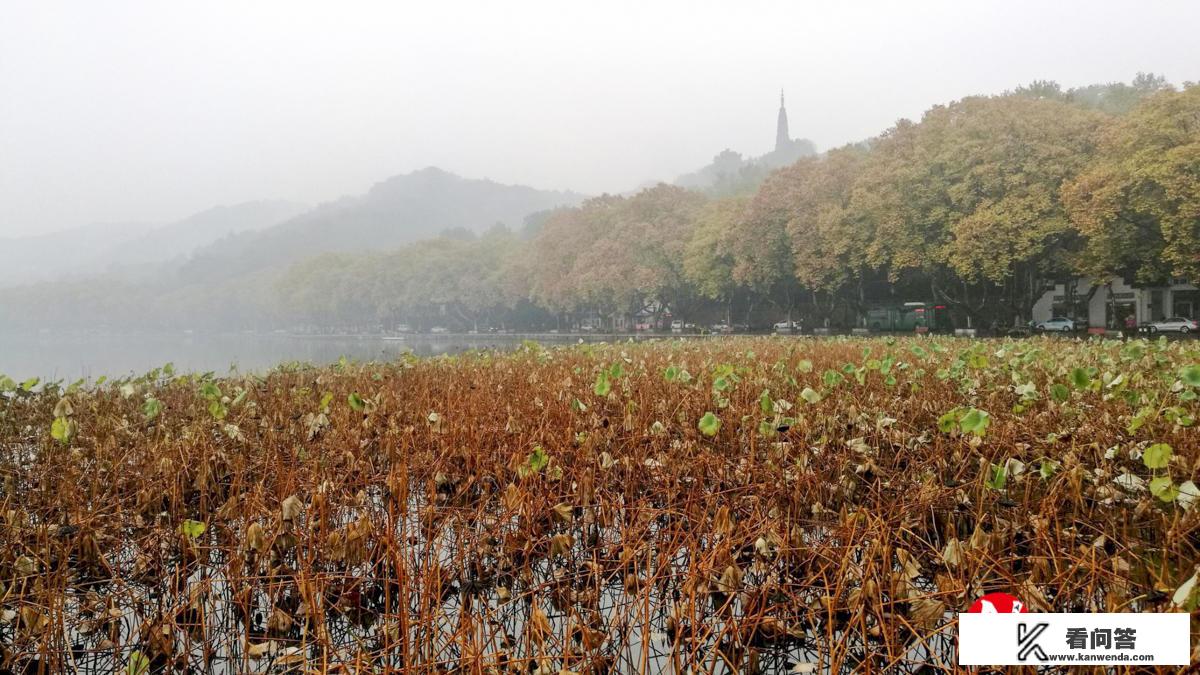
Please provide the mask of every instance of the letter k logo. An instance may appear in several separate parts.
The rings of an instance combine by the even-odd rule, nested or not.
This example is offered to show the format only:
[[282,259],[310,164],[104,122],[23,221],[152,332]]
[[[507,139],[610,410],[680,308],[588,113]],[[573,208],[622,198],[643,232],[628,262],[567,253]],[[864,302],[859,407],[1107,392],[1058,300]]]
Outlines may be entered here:
[[1017,625],[1018,655],[1018,661],[1026,661],[1032,653],[1040,661],[1048,660],[1047,655],[1037,642],[1037,638],[1048,629],[1048,623],[1040,622],[1031,627],[1023,622]]

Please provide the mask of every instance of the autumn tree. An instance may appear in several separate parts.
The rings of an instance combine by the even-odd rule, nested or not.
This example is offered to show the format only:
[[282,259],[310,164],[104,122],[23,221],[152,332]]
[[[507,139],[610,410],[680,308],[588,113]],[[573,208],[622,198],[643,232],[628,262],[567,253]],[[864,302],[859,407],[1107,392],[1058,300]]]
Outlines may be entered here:
[[975,97],[931,109],[919,124],[901,123],[875,143],[850,207],[855,216],[877,227],[867,247],[870,264],[886,267],[893,281],[909,270],[928,276],[935,299],[955,304],[970,315],[1006,322],[1017,316],[1027,317],[1046,280],[1064,274],[1066,257],[1079,241],[1063,210],[1059,188],[1088,162],[1104,115],[1054,100],[1012,95],[996,97]]
[[763,183],[747,205],[742,217],[736,220],[730,233],[730,249],[733,259],[731,274],[734,282],[773,304],[791,320],[791,313],[802,290],[797,278],[790,237],[787,230],[788,223],[794,215],[793,193],[795,185],[792,175],[795,165],[773,172]]
[[593,246],[613,230],[624,201],[621,197],[604,195],[586,201],[580,207],[558,210],[548,215],[529,246],[530,297],[537,303],[555,313],[570,313],[588,309],[590,300],[575,272],[589,264],[600,264],[593,257]]
[[1163,283],[1172,275],[1200,281],[1200,86],[1191,86],[1182,91],[1164,91],[1148,99],[1124,117],[1113,121],[1102,136],[1096,160],[1064,187],[1064,199],[1072,222],[1086,238],[1086,248],[1078,260],[1079,270],[1095,278],[1126,274],[1142,284]]
[[854,145],[829,151],[821,157],[805,159],[780,172],[780,179],[789,185],[787,200],[790,206],[786,229],[789,239],[796,277],[800,285],[814,293],[814,305],[820,306],[816,297],[823,296],[827,302],[821,313],[828,317],[836,304],[847,303],[857,307],[863,299],[863,280],[871,273],[866,254],[874,227],[847,208],[867,154],[864,148]]
[[744,196],[710,201],[697,213],[695,226],[686,247],[683,263],[685,278],[692,285],[699,296],[724,303],[726,310],[726,323],[733,324],[732,305],[735,296],[741,288],[732,276],[735,258],[732,246],[732,235],[739,221],[743,218],[748,200]]
[[704,195],[680,187],[660,184],[625,199],[613,230],[593,246],[595,264],[580,272],[584,283],[593,283],[589,290],[597,296],[611,298],[615,304],[614,309],[634,312],[653,307],[685,313],[696,295],[684,272],[685,250],[705,201]]

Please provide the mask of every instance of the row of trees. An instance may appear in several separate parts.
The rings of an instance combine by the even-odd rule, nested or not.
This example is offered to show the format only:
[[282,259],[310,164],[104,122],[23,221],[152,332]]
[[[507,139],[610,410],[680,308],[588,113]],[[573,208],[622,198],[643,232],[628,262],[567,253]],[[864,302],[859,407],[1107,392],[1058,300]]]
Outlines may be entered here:
[[717,307],[736,322],[743,313],[768,306],[775,315],[802,314],[811,321],[849,322],[868,303],[920,299],[945,303],[979,324],[1008,325],[1026,319],[1049,281],[1081,276],[1102,280],[1121,275],[1145,285],[1166,283],[1171,277],[1200,278],[1200,87],[1170,88],[1157,78],[1142,78],[1117,90],[1124,97],[1116,103],[1091,91],[1086,101],[1044,82],[1002,96],[969,98],[929,110],[920,122],[902,121],[871,142],[835,149],[774,172],[751,194],[716,198],[664,184],[627,197],[603,196],[552,214],[529,240],[499,228],[475,240],[439,239],[384,255],[319,258],[291,269],[280,286],[284,305],[312,323],[351,322],[364,316],[378,322],[450,315],[461,323],[502,323],[517,310],[529,318],[530,304],[552,316],[598,314],[609,319],[665,310],[686,318]]

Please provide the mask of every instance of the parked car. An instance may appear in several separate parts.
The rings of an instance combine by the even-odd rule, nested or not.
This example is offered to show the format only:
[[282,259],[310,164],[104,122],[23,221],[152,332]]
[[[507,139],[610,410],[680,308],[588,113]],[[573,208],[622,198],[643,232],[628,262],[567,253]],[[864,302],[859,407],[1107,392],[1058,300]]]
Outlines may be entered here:
[[1072,332],[1077,330],[1078,326],[1075,320],[1064,317],[1054,317],[1046,321],[1038,322],[1034,322],[1033,326],[1034,330],[1050,332]]
[[791,321],[784,321],[782,322],[778,322],[773,325],[773,329],[777,332],[799,332],[801,326],[799,322]]
[[1196,320],[1180,317],[1173,317],[1149,323],[1145,327],[1147,331],[1152,333],[1163,332],[1177,332],[1183,334],[1196,331],[1200,328]]
[[434,327],[430,328],[430,333],[435,334],[443,334],[449,332],[447,328],[439,326]]
[[673,320],[670,325],[672,332],[682,332],[685,323],[681,320]]

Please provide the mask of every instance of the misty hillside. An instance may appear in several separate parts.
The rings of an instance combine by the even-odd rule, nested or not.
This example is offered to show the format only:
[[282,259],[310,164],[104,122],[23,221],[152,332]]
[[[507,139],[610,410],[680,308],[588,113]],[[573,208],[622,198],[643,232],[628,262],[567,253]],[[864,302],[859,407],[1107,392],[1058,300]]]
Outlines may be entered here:
[[115,248],[109,260],[112,265],[135,265],[168,260],[191,253],[229,235],[259,231],[287,220],[307,210],[310,206],[294,202],[271,200],[259,200],[228,206],[218,206],[193,215],[180,221],[156,228]]
[[500,222],[517,229],[528,215],[556,207],[577,205],[584,197],[573,192],[541,190],[525,186],[500,184],[486,179],[467,179],[434,167],[387,179],[376,184],[363,196],[344,198],[321,206],[263,231],[226,238],[198,252],[180,271],[180,279],[188,281],[223,278],[298,260],[321,253],[392,249],[407,243],[432,237],[448,229],[462,228],[478,233]]
[[0,240],[0,287],[58,279],[84,278],[107,272],[137,276],[152,273],[154,266],[187,255],[226,236],[260,230],[292,217],[306,210],[307,205],[282,201],[253,201],[229,206],[218,206],[169,224],[157,225],[142,223],[96,224],[39,236]]
[[156,226],[148,223],[98,223],[71,229],[37,236],[6,238],[0,238],[0,286],[8,286],[49,280],[94,271],[98,260],[111,254],[121,246],[152,230]]
[[746,158],[740,153],[727,149],[715,156],[709,164],[693,172],[681,175],[673,181],[676,185],[704,192],[713,196],[727,196],[752,193],[773,170],[791,165],[803,157],[815,156],[817,152],[815,144],[809,139],[792,139],[780,147],[761,156]]

